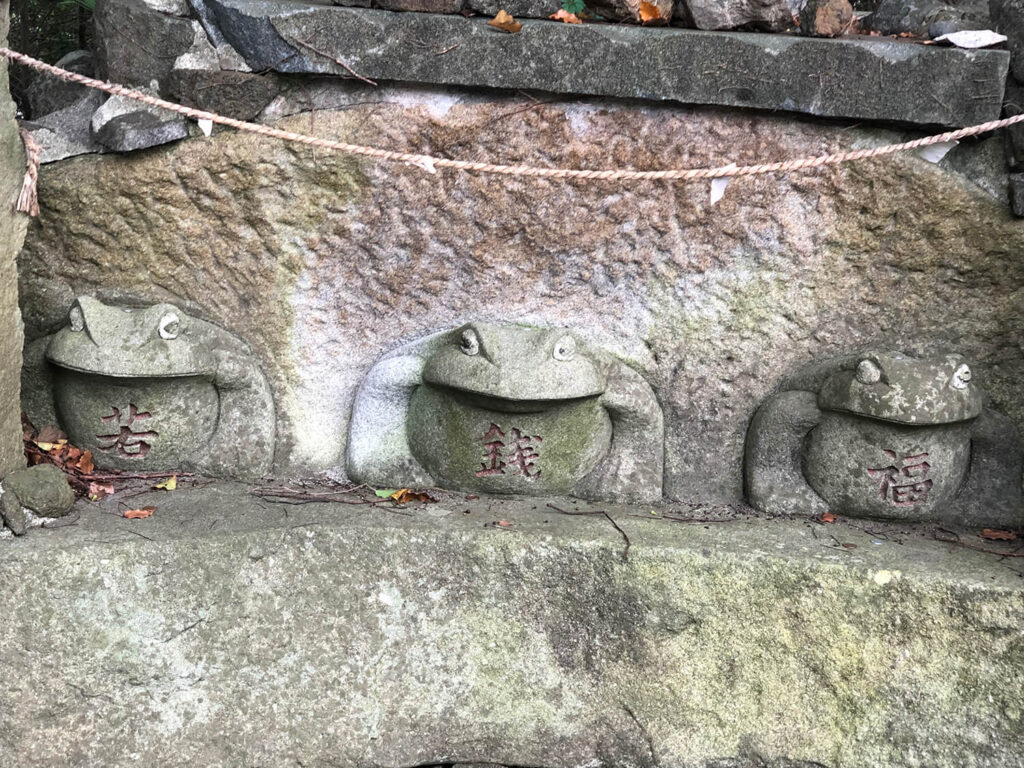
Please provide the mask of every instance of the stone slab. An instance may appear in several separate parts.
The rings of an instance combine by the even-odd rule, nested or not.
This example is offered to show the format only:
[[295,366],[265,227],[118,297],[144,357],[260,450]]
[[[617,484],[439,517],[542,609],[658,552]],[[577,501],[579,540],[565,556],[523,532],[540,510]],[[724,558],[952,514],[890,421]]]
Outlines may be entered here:
[[[15,118],[15,105],[9,94],[8,64],[5,60],[0,65],[0,478],[11,471],[25,466],[21,437],[20,412],[20,372],[22,356],[23,329],[19,305],[16,259],[24,238],[27,217],[13,211],[25,173],[25,155]],[[9,22],[8,7],[5,3],[0,9],[0,39],[6,44]]]
[[316,6],[269,0],[206,0],[214,10],[222,33],[256,72],[270,68],[281,72],[350,74],[333,60],[340,59],[367,78],[638,98],[801,112],[813,115],[961,126],[998,118],[1009,56],[1005,51],[969,51],[870,38],[831,40],[745,33],[707,33],[702,31],[603,24],[574,25],[527,19],[520,34],[505,34],[488,27],[485,20],[433,14],[397,14],[381,10]]
[[243,765],[404,766],[476,762],[556,768],[575,766],[758,766],[992,768],[1016,765],[1024,745],[1020,692],[1024,676],[1022,563],[935,542],[930,531],[760,518],[736,508],[702,508],[696,516],[725,522],[688,524],[652,518],[650,509],[602,505],[622,532],[601,515],[565,515],[597,508],[560,499],[515,501],[447,495],[429,505],[282,504],[254,498],[242,486],[218,485],[132,497],[130,504],[158,506],[153,518],[131,521],[118,517],[116,498],[105,507],[79,502],[77,523],[0,542],[0,754],[8,768],[65,764],[69,754],[81,765]]

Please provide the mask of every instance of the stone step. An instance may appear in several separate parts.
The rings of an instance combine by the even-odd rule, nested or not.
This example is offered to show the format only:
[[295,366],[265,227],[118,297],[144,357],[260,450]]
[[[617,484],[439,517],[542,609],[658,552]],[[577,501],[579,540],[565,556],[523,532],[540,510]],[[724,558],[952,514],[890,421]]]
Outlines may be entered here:
[[700,509],[683,522],[659,519],[649,507],[597,506],[561,499],[511,500],[444,494],[437,503],[398,508],[371,495],[341,497],[364,504],[281,504],[254,497],[241,485],[222,484],[133,497],[131,505],[159,507],[148,520],[125,520],[111,508],[80,502],[78,523],[0,543],[0,753],[4,767],[75,765],[260,765],[403,766],[490,762],[526,766],[731,766],[907,766],[995,768],[1018,765],[1024,741],[1019,683],[1023,676],[1024,586],[1020,562],[934,541],[935,529],[759,517],[739,507]]
[[335,59],[367,78],[420,83],[539,90],[560,93],[625,97],[796,112],[822,116],[962,127],[999,118],[1010,54],[997,50],[964,50],[877,38],[816,39],[787,35],[704,31],[608,24],[572,24],[526,19],[519,34],[506,34],[488,26],[484,18],[337,7],[270,0],[201,0],[208,31],[212,27],[238,50],[254,72],[352,74]]

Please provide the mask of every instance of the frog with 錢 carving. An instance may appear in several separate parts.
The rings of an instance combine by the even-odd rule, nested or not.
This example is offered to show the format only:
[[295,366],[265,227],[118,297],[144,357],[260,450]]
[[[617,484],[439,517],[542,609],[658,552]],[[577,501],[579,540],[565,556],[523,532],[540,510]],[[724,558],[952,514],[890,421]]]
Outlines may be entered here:
[[423,339],[389,354],[372,366],[357,395],[350,425],[347,468],[352,480],[380,486],[433,486],[505,494],[571,494],[588,498],[655,500],[661,497],[663,462],[663,415],[651,388],[637,372],[607,353],[591,348],[569,331],[510,324],[476,322]]
[[893,520],[928,520],[967,524],[1014,525],[1020,518],[1020,451],[1016,431],[1008,419],[984,407],[982,393],[967,362],[955,354],[924,360],[897,353],[873,352],[811,367],[784,385],[783,390],[764,403],[753,418],[748,431],[745,466],[747,493],[752,506],[771,513],[833,513]]
[[96,466],[123,470],[152,471],[190,470],[217,476],[257,476],[269,471],[273,457],[276,419],[270,389],[248,346],[221,328],[166,304],[137,307],[108,305],[85,295],[73,302],[66,327],[26,350],[25,406],[31,421],[38,425],[58,423],[75,446],[92,451]]

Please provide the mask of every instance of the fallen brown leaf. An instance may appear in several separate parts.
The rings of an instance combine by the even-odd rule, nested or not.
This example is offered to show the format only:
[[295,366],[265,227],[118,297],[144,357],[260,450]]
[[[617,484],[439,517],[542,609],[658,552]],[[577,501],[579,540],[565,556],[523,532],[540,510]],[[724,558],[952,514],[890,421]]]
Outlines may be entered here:
[[393,499],[396,503],[401,504],[413,501],[426,502],[433,502],[434,500],[428,493],[421,491],[413,491],[403,488],[392,494],[389,498]]
[[991,529],[986,528],[981,531],[981,537],[988,540],[1014,541],[1018,536],[1012,532],[1003,530]]
[[148,506],[138,509],[129,509],[124,512],[123,517],[129,519],[142,519],[147,518],[153,515],[157,509],[155,506]]
[[90,482],[88,486],[88,498],[93,501],[98,501],[116,492],[112,483],[106,483]]
[[555,14],[552,14],[549,18],[553,20],[563,21],[564,23],[577,24],[582,24],[582,21],[574,14],[567,11],[563,8],[558,10]]
[[835,515],[827,511],[822,513],[818,519],[821,523],[834,523],[837,519]]
[[509,13],[504,10],[499,10],[496,16],[487,22],[488,25],[509,33],[518,33],[522,28],[522,24],[514,19]]
[[77,463],[77,467],[82,473],[87,474],[92,473],[95,468],[92,455],[90,451],[86,449],[82,453]]
[[639,7],[638,14],[642,23],[647,23],[663,19],[660,9],[652,3],[641,0]]

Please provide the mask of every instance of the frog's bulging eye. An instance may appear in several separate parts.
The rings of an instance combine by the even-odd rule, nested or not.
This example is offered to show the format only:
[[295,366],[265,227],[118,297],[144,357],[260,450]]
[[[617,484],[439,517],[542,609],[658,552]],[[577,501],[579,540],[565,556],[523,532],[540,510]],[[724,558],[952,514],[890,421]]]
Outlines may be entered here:
[[957,368],[952,377],[950,383],[951,388],[959,390],[964,390],[968,388],[972,377],[972,373],[968,365],[962,364]]
[[865,359],[858,364],[856,371],[856,380],[863,384],[873,384],[879,382],[882,377],[882,372],[878,365],[872,361]]
[[553,355],[554,359],[561,361],[567,361],[574,358],[576,351],[576,343],[572,336],[564,336],[554,345]]
[[180,329],[180,319],[175,313],[171,312],[164,315],[160,320],[158,326],[158,333],[161,338],[167,340],[175,339],[179,335]]
[[69,322],[71,330],[76,332],[80,332],[84,330],[85,326],[84,314],[80,306],[76,303],[71,309],[69,313]]
[[477,334],[472,329],[468,329],[462,332],[460,340],[460,350],[465,354],[469,356],[474,356],[480,353],[480,343]]

